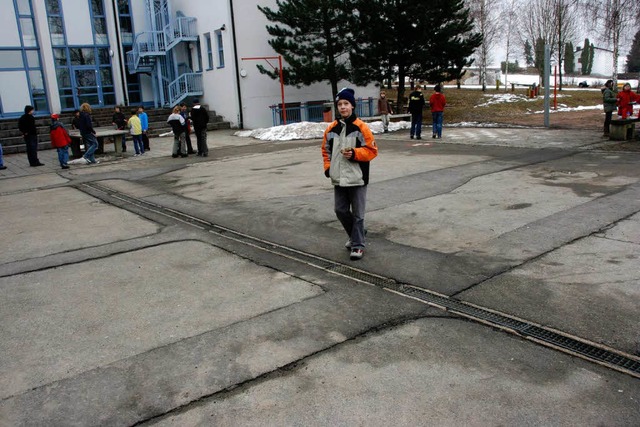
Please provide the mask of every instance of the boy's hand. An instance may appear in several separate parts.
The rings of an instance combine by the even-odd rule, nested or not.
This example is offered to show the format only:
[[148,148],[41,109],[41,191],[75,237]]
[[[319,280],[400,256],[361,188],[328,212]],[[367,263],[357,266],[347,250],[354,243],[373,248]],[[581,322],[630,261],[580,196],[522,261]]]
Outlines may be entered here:
[[349,160],[353,159],[355,153],[354,152],[352,148],[347,148],[349,149],[342,149],[341,152],[343,156],[343,157]]

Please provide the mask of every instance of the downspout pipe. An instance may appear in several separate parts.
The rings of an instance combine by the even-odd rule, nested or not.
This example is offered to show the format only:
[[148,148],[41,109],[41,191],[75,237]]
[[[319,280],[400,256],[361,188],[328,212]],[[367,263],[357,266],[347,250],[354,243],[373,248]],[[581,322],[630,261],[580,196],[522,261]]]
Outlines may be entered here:
[[240,70],[239,64],[239,60],[237,48],[236,27],[235,22],[233,0],[229,0],[230,9],[231,25],[232,33],[233,49],[235,65],[235,73],[238,102],[239,111],[238,118],[239,122],[238,123],[239,129],[244,129],[243,124],[243,110],[242,99],[239,70]]
[[116,28],[117,52],[119,61],[120,69],[120,82],[122,86],[124,98],[124,105],[129,106],[129,98],[128,87],[126,79],[126,59],[123,51],[121,37],[121,30],[118,11],[117,10],[116,2],[114,1],[112,4],[113,15],[115,23]]

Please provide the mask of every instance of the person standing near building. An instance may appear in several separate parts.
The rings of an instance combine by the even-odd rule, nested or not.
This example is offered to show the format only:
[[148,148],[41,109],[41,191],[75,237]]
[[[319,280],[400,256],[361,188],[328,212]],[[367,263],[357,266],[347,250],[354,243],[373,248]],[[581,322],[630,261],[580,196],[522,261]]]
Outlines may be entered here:
[[442,135],[443,114],[446,103],[446,98],[441,92],[441,87],[439,84],[434,87],[434,93],[430,97],[429,101],[430,107],[432,114],[432,119],[433,123],[432,128],[432,138],[436,138],[440,139]]
[[138,109],[138,117],[140,120],[142,131],[141,137],[144,147],[144,151],[149,151],[150,149],[149,139],[147,134],[149,127],[149,122],[147,113],[144,110],[144,106],[140,105]]
[[185,140],[187,148],[187,154],[193,154],[197,153],[193,150],[192,143],[190,137],[191,131],[191,127],[190,120],[188,112],[187,106],[184,102],[180,104],[180,113],[185,121]]
[[[112,125],[118,130],[124,130],[126,126],[127,121],[119,106],[114,107],[114,113],[112,116]],[[124,133],[122,136],[122,151],[126,153],[126,136]]]
[[171,127],[174,135],[174,143],[172,153],[172,158],[183,157],[188,157],[185,139],[186,127],[186,123],[181,113],[181,106],[177,106],[172,110],[172,114],[168,117],[167,122]]
[[207,134],[207,125],[209,121],[209,115],[206,109],[202,106],[200,104],[198,99],[193,99],[194,104],[191,111],[191,118],[193,125],[195,135],[196,133],[197,143],[197,156],[208,157]]
[[411,121],[410,138],[412,139],[416,136],[416,139],[421,139],[421,134],[423,109],[425,105],[425,100],[423,94],[422,94],[420,85],[416,85],[415,90],[410,94],[409,98],[409,102],[408,109],[411,116]]
[[38,142],[36,122],[34,117],[35,109],[32,105],[27,105],[24,109],[24,113],[20,118],[18,122],[18,127],[23,136],[26,145],[28,161],[31,167],[37,167],[45,165],[39,161],[37,151]]
[[83,103],[80,108],[80,113],[78,123],[78,128],[80,131],[85,147],[85,153],[83,157],[87,164],[95,164],[99,163],[95,158],[94,154],[98,147],[98,142],[96,136],[96,132],[93,128],[91,114],[91,106],[87,103]]
[[356,106],[354,89],[344,88],[337,95],[337,108],[340,117],[328,126],[324,133],[321,149],[323,160],[325,176],[329,178],[334,186],[334,210],[338,219],[349,237],[345,247],[350,250],[350,260],[357,260],[363,258],[365,245],[365,234],[364,223],[367,187],[369,180],[370,161],[377,157],[378,151],[373,134],[367,125],[355,115],[354,110]]
[[69,159],[69,154],[68,149],[71,142],[71,139],[67,131],[59,120],[59,114],[52,114],[51,116],[52,122],[50,126],[50,138],[52,146],[56,148],[60,165],[62,169],[69,169],[68,163]]
[[130,128],[130,132],[132,136],[133,143],[135,152],[134,156],[138,156],[144,153],[144,145],[142,137],[143,134],[141,121],[138,115],[139,113],[139,109],[132,108],[131,112],[131,116],[128,121],[128,127]]
[[380,115],[384,130],[384,133],[388,133],[388,127],[390,119],[390,115],[393,114],[391,107],[387,98],[386,97],[386,91],[382,90],[379,97],[378,102],[378,111]]
[[0,170],[4,170],[8,168],[3,164],[3,155],[2,144],[0,144]]
[[616,109],[617,98],[616,93],[613,89],[613,80],[607,80],[603,89],[602,88],[603,102],[603,107],[605,114],[604,127],[604,131],[603,136],[608,138],[610,131],[610,125],[613,113]]

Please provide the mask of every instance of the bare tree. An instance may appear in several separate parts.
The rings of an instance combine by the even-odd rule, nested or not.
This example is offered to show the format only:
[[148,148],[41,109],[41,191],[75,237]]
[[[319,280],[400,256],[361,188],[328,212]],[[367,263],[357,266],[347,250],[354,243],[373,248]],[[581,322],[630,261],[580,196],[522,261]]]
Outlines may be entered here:
[[[520,9],[521,35],[523,39],[523,45],[526,40],[530,40],[534,46],[539,47],[540,42],[544,45],[549,46],[551,56],[554,56],[557,46],[557,37],[555,12],[556,0],[529,0],[526,7]],[[543,69],[539,68],[540,75],[542,75]],[[540,62],[538,57],[538,63]]]
[[555,0],[555,10],[557,54],[557,58],[559,77],[559,90],[562,90],[562,66],[565,53],[565,45],[577,36],[577,8],[578,0]]
[[498,0],[467,0],[467,4],[469,8],[471,17],[474,23],[475,30],[483,35],[483,40],[475,55],[479,66],[480,82],[483,91],[486,91],[487,70],[488,64],[492,61],[491,52],[499,36],[500,24],[498,13],[499,9]]
[[[584,6],[584,10],[591,23],[599,30],[600,40],[606,47],[610,47],[613,52],[612,67],[613,69],[612,78],[617,85],[618,57],[622,48],[627,44],[631,42],[631,35],[634,29],[640,22],[640,1],[636,0],[580,0],[580,3]],[[628,40],[622,38],[628,36]]]
[[505,79],[504,86],[506,92],[508,84],[509,66],[510,57],[517,45],[513,43],[515,32],[517,31],[518,21],[517,11],[520,6],[520,0],[505,0],[503,5],[502,14],[502,24],[501,32],[506,42],[505,51],[506,55],[505,62]]

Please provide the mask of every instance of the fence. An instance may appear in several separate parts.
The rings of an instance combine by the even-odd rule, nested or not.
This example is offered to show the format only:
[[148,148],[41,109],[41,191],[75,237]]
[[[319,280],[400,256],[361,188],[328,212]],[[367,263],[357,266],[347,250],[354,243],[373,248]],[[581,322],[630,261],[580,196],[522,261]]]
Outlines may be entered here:
[[[287,124],[303,122],[303,121],[314,122],[322,122],[324,119],[324,108],[323,103],[332,101],[310,101],[312,102],[292,103],[285,104]],[[356,101],[356,115],[360,117],[369,117],[374,115],[374,98],[358,98]],[[282,104],[269,106],[272,112],[272,121],[274,126],[283,125],[282,108]]]

